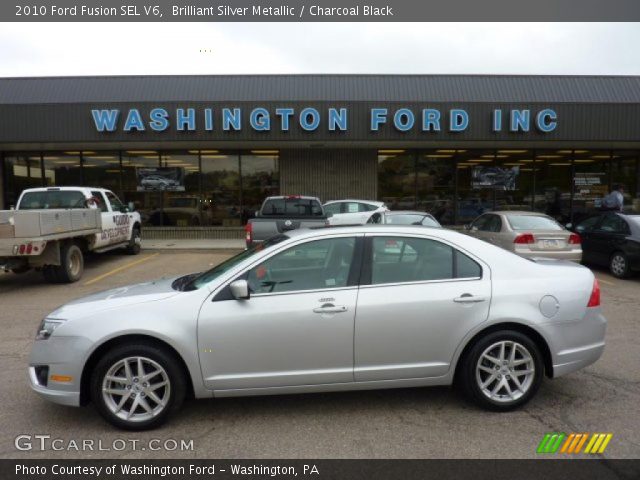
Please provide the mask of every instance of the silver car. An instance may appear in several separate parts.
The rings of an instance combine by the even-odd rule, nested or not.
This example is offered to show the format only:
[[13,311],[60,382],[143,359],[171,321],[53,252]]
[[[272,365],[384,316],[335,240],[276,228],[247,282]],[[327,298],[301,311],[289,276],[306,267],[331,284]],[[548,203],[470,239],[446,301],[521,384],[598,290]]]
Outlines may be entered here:
[[574,372],[596,361],[603,354],[606,321],[601,312],[598,283],[590,270],[575,263],[550,260],[528,260],[469,236],[449,230],[411,226],[371,225],[313,230],[298,230],[273,238],[222,263],[207,272],[124,287],[98,293],[64,305],[47,316],[38,329],[28,369],[32,389],[46,399],[62,404],[77,406],[92,401],[107,420],[120,428],[139,430],[159,426],[189,395],[202,398],[458,384],[480,407],[500,411],[513,409],[533,398],[545,375],[552,378]]
[[509,250],[521,256],[530,258],[541,257],[574,261],[580,263],[582,256],[581,239],[579,235],[568,230],[551,217],[538,212],[518,211],[495,211],[481,215],[465,228],[468,234]]

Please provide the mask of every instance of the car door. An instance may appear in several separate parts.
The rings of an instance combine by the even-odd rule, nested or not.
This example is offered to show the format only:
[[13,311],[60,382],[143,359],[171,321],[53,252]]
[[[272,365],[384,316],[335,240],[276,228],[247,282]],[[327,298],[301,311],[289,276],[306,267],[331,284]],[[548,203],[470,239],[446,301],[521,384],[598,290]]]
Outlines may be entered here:
[[363,268],[355,325],[355,362],[354,373],[356,381],[390,380],[442,376],[449,370],[455,350],[470,330],[487,319],[491,298],[491,281],[488,267],[478,259],[440,240],[414,236],[367,234]]
[[102,191],[93,190],[90,192],[91,198],[89,204],[90,208],[98,208],[101,212],[101,220],[102,228],[100,233],[96,234],[96,239],[94,247],[98,249],[107,246],[111,243],[111,238],[113,230],[115,226],[109,207],[109,203]]
[[251,267],[240,276],[248,281],[251,293],[249,300],[236,300],[222,291],[204,303],[201,309],[198,324],[198,343],[205,386],[212,389],[223,390],[343,383],[353,382],[353,333],[358,289],[357,276],[360,270],[362,236],[336,235],[329,238],[308,240],[279,252]]
[[338,225],[342,223],[341,205],[342,206],[341,202],[331,202],[333,203],[325,204],[323,207],[325,214],[330,215],[329,220],[330,225]]
[[583,254],[582,260],[586,263],[596,263],[598,255],[596,253],[595,245],[593,242],[593,236],[595,228],[603,218],[602,215],[596,215],[585,219],[577,224],[573,229],[577,233],[580,235]]
[[594,262],[603,265],[608,265],[611,256],[615,251],[622,250],[627,236],[630,235],[630,230],[628,225],[624,219],[615,213],[610,213],[603,216],[602,220],[596,226],[591,235],[591,242]]
[[104,194],[108,201],[108,212],[102,214],[103,221],[103,225],[109,225],[109,245],[117,244],[129,241],[131,234],[131,223],[132,215],[124,209],[124,205],[116,195],[110,191],[105,191]]

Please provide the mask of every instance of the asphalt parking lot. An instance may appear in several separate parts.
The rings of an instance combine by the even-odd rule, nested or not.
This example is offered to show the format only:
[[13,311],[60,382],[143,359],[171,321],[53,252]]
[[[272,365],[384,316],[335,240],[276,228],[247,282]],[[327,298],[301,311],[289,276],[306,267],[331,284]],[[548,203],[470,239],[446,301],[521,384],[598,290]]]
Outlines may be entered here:
[[[145,251],[137,257],[115,254],[98,256],[88,259],[84,277],[74,285],[47,285],[36,271],[21,275],[0,273],[0,360],[0,457],[7,458],[334,458],[535,458],[537,446],[546,432],[609,432],[614,435],[604,455],[608,458],[637,458],[640,454],[640,347],[640,278],[623,281],[615,279],[603,271],[596,271],[603,293],[603,309],[609,321],[606,352],[597,363],[584,370],[553,381],[546,380],[535,399],[521,410],[504,414],[489,413],[471,406],[450,388],[430,388],[264,397],[234,398],[191,401],[161,429],[142,433],[129,433],[116,430],[105,422],[92,407],[78,409],[54,405],[42,400],[29,390],[26,374],[29,351],[40,320],[59,305],[78,297],[101,290],[156,278],[200,271],[222,261],[229,253],[162,251]],[[66,451],[67,445],[88,440],[103,441],[102,448],[111,448],[116,440],[140,440],[140,446],[155,438],[155,448],[169,440],[169,450],[132,449],[129,442],[123,451]],[[18,451],[13,440],[21,435],[50,435],[64,450]],[[172,441],[193,440],[193,450],[174,450]]]

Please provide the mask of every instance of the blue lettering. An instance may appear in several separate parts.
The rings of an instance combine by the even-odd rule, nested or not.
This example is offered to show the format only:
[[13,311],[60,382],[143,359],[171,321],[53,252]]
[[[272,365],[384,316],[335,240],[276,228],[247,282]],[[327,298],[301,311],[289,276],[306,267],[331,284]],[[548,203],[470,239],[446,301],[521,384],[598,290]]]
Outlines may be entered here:
[[99,132],[104,132],[105,130],[111,132],[115,130],[116,126],[117,119],[119,115],[119,110],[115,109],[116,110],[91,110],[96,129]]
[[241,111],[238,107],[231,110],[227,108],[223,108],[222,112],[222,116],[223,130],[228,131],[232,129],[237,131],[241,131]]
[[182,131],[186,130],[191,131],[195,131],[195,109],[191,108],[188,108],[185,114],[185,110],[179,107],[176,111],[176,120],[177,130]]
[[289,131],[289,118],[294,114],[294,110],[291,108],[277,108],[275,111],[276,115],[280,117],[281,129],[283,131]]
[[347,131],[347,109],[341,107],[339,111],[334,108],[330,108],[329,111],[328,127],[330,131],[334,131],[337,129],[343,131]]
[[149,125],[152,130],[159,132],[163,131],[167,129],[169,125],[168,117],[168,113],[165,109],[161,108],[153,108],[150,113],[150,121]]
[[441,130],[440,125],[440,111],[435,109],[423,109],[423,120],[422,131],[434,131],[438,132]]
[[493,111],[493,131],[496,132],[500,132],[502,129],[502,111],[501,109],[497,109]]
[[386,123],[387,109],[385,108],[372,108],[371,111],[371,118],[370,131],[378,131],[380,125]]
[[145,131],[144,122],[143,124],[142,118],[138,109],[130,109],[127,116],[123,130],[128,132],[134,129],[138,131]]
[[394,115],[394,126],[397,130],[402,131],[407,131],[414,127],[415,119],[413,112],[410,109],[403,108],[396,111]]
[[[308,131],[312,131],[317,129],[320,123],[320,115],[318,111],[314,108],[309,107],[302,110],[299,117],[301,126],[304,130]],[[312,119],[309,122],[309,117]]]
[[270,131],[270,118],[269,113],[266,109],[262,108],[256,108],[251,111],[250,116],[250,124],[253,129],[257,131]]
[[519,131],[528,132],[530,129],[530,110],[511,110],[510,132],[515,132]]
[[557,115],[555,111],[551,109],[546,109],[539,112],[536,117],[536,125],[538,129],[542,132],[547,133],[552,131],[556,129],[557,123]]
[[205,130],[208,131],[212,131],[213,129],[213,112],[211,108],[207,108],[204,110],[205,122]]
[[465,131],[468,126],[469,122],[469,118],[468,114],[465,110],[459,109],[450,109],[450,131],[455,132]]

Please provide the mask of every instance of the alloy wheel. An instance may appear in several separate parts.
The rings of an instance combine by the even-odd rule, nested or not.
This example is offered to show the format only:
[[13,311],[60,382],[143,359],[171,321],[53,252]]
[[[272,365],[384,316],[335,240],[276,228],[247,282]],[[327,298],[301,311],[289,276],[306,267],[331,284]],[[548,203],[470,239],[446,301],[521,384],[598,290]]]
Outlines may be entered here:
[[143,422],[155,417],[165,409],[169,401],[171,392],[171,385],[168,374],[160,364],[146,357],[136,356],[123,358],[112,365],[107,372],[102,381],[102,394],[105,405],[117,417],[128,422]]
[[610,268],[612,273],[616,276],[620,277],[624,275],[626,270],[626,260],[623,255],[619,254],[615,254],[611,259]]
[[533,383],[535,375],[535,363],[530,351],[520,343],[509,340],[504,340],[495,343],[488,347],[480,356],[476,365],[476,381],[481,392],[490,400],[501,403],[508,403],[517,400],[527,393]]

